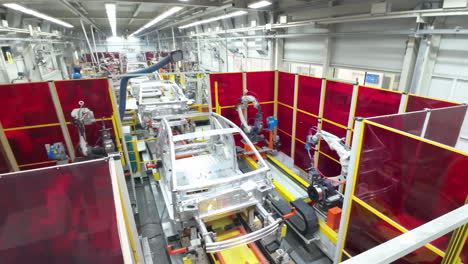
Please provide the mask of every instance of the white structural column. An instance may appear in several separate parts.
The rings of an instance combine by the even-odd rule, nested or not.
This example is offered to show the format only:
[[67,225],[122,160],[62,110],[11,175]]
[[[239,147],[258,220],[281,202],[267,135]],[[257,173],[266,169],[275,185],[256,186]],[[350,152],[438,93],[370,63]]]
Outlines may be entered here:
[[433,72],[435,64],[441,41],[441,35],[432,35],[430,39],[424,40],[421,42],[415,67],[413,80],[410,89],[410,93],[422,95],[427,97],[429,90],[430,86]]
[[280,38],[275,38],[277,39],[274,39],[275,44],[274,47],[274,70],[282,71],[286,70],[284,68],[284,39]]
[[[322,58],[323,56],[322,73],[322,77],[327,78],[334,78],[333,73],[330,66],[332,51],[332,45],[333,39],[331,35],[332,34],[328,34],[324,41],[325,41],[324,46],[323,53]],[[333,25],[329,25],[329,33],[335,32],[334,31]]]
[[407,44],[405,55],[403,63],[402,69],[398,91],[403,92],[407,92],[409,91],[412,79],[419,47],[419,40],[414,37],[409,37]]

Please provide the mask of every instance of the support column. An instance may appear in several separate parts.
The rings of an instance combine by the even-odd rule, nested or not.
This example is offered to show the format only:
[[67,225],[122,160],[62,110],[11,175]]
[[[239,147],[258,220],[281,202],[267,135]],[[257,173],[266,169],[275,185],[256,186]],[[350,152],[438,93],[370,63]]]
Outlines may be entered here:
[[428,95],[429,89],[431,83],[433,70],[434,70],[435,64],[441,41],[441,35],[432,35],[431,38],[421,42],[420,47],[418,54],[414,71],[414,75],[410,89],[410,93],[415,94],[426,96]]
[[416,60],[418,53],[420,40],[414,37],[409,37],[404,58],[398,91],[403,92],[408,92],[410,89],[412,79],[415,68]]
[[329,33],[325,39],[323,54],[322,75],[323,78],[333,78],[333,73],[331,70],[330,64],[332,52],[332,45],[333,39],[330,35],[334,30],[333,26],[331,24],[329,27]]
[[274,70],[283,71],[287,70],[288,69],[284,69],[284,39],[282,38],[277,38],[273,41],[275,41],[275,48],[274,53],[275,51],[274,62]]

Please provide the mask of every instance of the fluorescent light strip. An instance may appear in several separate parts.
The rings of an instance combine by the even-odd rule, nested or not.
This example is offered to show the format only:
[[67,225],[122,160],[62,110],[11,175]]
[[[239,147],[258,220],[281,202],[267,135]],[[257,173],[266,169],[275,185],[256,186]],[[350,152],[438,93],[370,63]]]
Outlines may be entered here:
[[248,7],[253,9],[262,8],[268,6],[270,6],[272,3],[269,1],[263,1],[265,0],[257,2],[256,2],[249,5],[248,6]]
[[207,19],[195,22],[182,26],[179,27],[179,29],[183,29],[199,25],[204,24],[210,23],[216,21],[225,19],[244,15],[248,13],[247,11],[237,11],[235,12],[234,12],[220,16]]
[[6,6],[5,7],[18,11],[49,21],[63,26],[69,28],[73,28],[74,26],[61,20],[54,18],[36,11],[31,9],[26,8],[20,5],[13,3],[7,3],[2,5]]
[[183,7],[173,7],[152,20],[148,23],[136,31],[129,35],[132,36],[139,34],[142,31],[153,26],[163,20],[173,15],[183,9]]
[[105,4],[106,11],[109,22],[111,29],[113,37],[116,37],[117,35],[117,30],[116,9],[116,4]]

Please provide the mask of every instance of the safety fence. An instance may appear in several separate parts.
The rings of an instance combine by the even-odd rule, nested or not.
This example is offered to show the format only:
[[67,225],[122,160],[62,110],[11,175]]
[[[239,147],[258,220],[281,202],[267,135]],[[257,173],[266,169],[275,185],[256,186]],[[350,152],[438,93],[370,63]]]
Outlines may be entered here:
[[[235,110],[235,105],[239,103],[239,98],[244,94],[252,94],[264,105],[273,105],[273,112],[264,111],[264,118],[273,113],[278,120],[277,134],[281,143],[279,150],[293,158],[295,166],[303,170],[309,168],[313,165],[305,146],[306,137],[311,133],[310,129],[316,127],[341,137],[350,146],[352,141],[354,120],[355,117],[362,117],[366,118],[399,113],[422,110],[428,108],[432,109],[458,105],[458,103],[445,101],[382,89],[364,86],[340,80],[325,79],[282,72],[269,71],[263,72],[223,73],[210,75],[211,99],[212,109],[240,125],[240,121]],[[317,166],[320,171],[327,176],[335,176],[340,174],[341,166],[338,157],[334,151],[330,150],[326,143],[320,142],[315,151],[318,161]]]
[[82,156],[78,150],[79,136],[77,127],[73,123],[71,112],[75,109],[80,107],[79,101],[84,101],[84,106],[93,111],[96,119],[95,123],[85,127],[86,139],[90,145],[97,144],[100,138],[99,130],[104,127],[111,128],[111,133],[118,150],[122,152],[120,122],[111,86],[106,78],[92,79],[57,81],[4,85],[0,85],[0,101],[4,107],[0,114],[0,122],[2,126],[0,130],[0,136],[3,152],[3,158],[0,167],[2,173],[14,170],[26,170],[56,165],[56,160],[49,159],[46,149],[45,144],[63,143],[71,161]]
[[[344,206],[344,231],[339,244],[339,260],[348,259],[450,212],[464,205],[468,200],[468,188],[466,184],[466,171],[468,167],[468,154],[457,149],[458,137],[467,112],[468,106],[464,105],[426,111],[422,111],[360,120],[356,126],[358,137],[354,139],[356,160],[354,164],[354,172],[348,179],[347,191],[350,197]],[[461,263],[468,263],[468,249],[465,245],[468,234],[467,225],[439,238],[400,259],[397,263]]]

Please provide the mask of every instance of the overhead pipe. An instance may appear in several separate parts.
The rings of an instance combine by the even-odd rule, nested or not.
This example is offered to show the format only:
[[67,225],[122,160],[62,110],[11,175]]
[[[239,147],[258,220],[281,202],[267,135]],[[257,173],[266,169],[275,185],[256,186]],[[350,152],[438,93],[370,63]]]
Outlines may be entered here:
[[86,41],[88,45],[88,47],[91,53],[91,57],[95,64],[97,65],[97,61],[95,57],[94,56],[93,50],[88,37],[86,31],[83,21],[83,20],[80,19],[80,21],[82,28]]
[[122,78],[120,83],[119,114],[122,121],[125,115],[126,103],[126,97],[128,82],[130,79],[136,77],[130,75],[137,74],[149,74],[157,71],[168,64],[172,62],[177,62],[183,60],[183,54],[181,50],[177,50],[170,53],[170,55],[166,57],[159,62],[145,69],[138,71],[127,73],[131,76],[126,76]]

